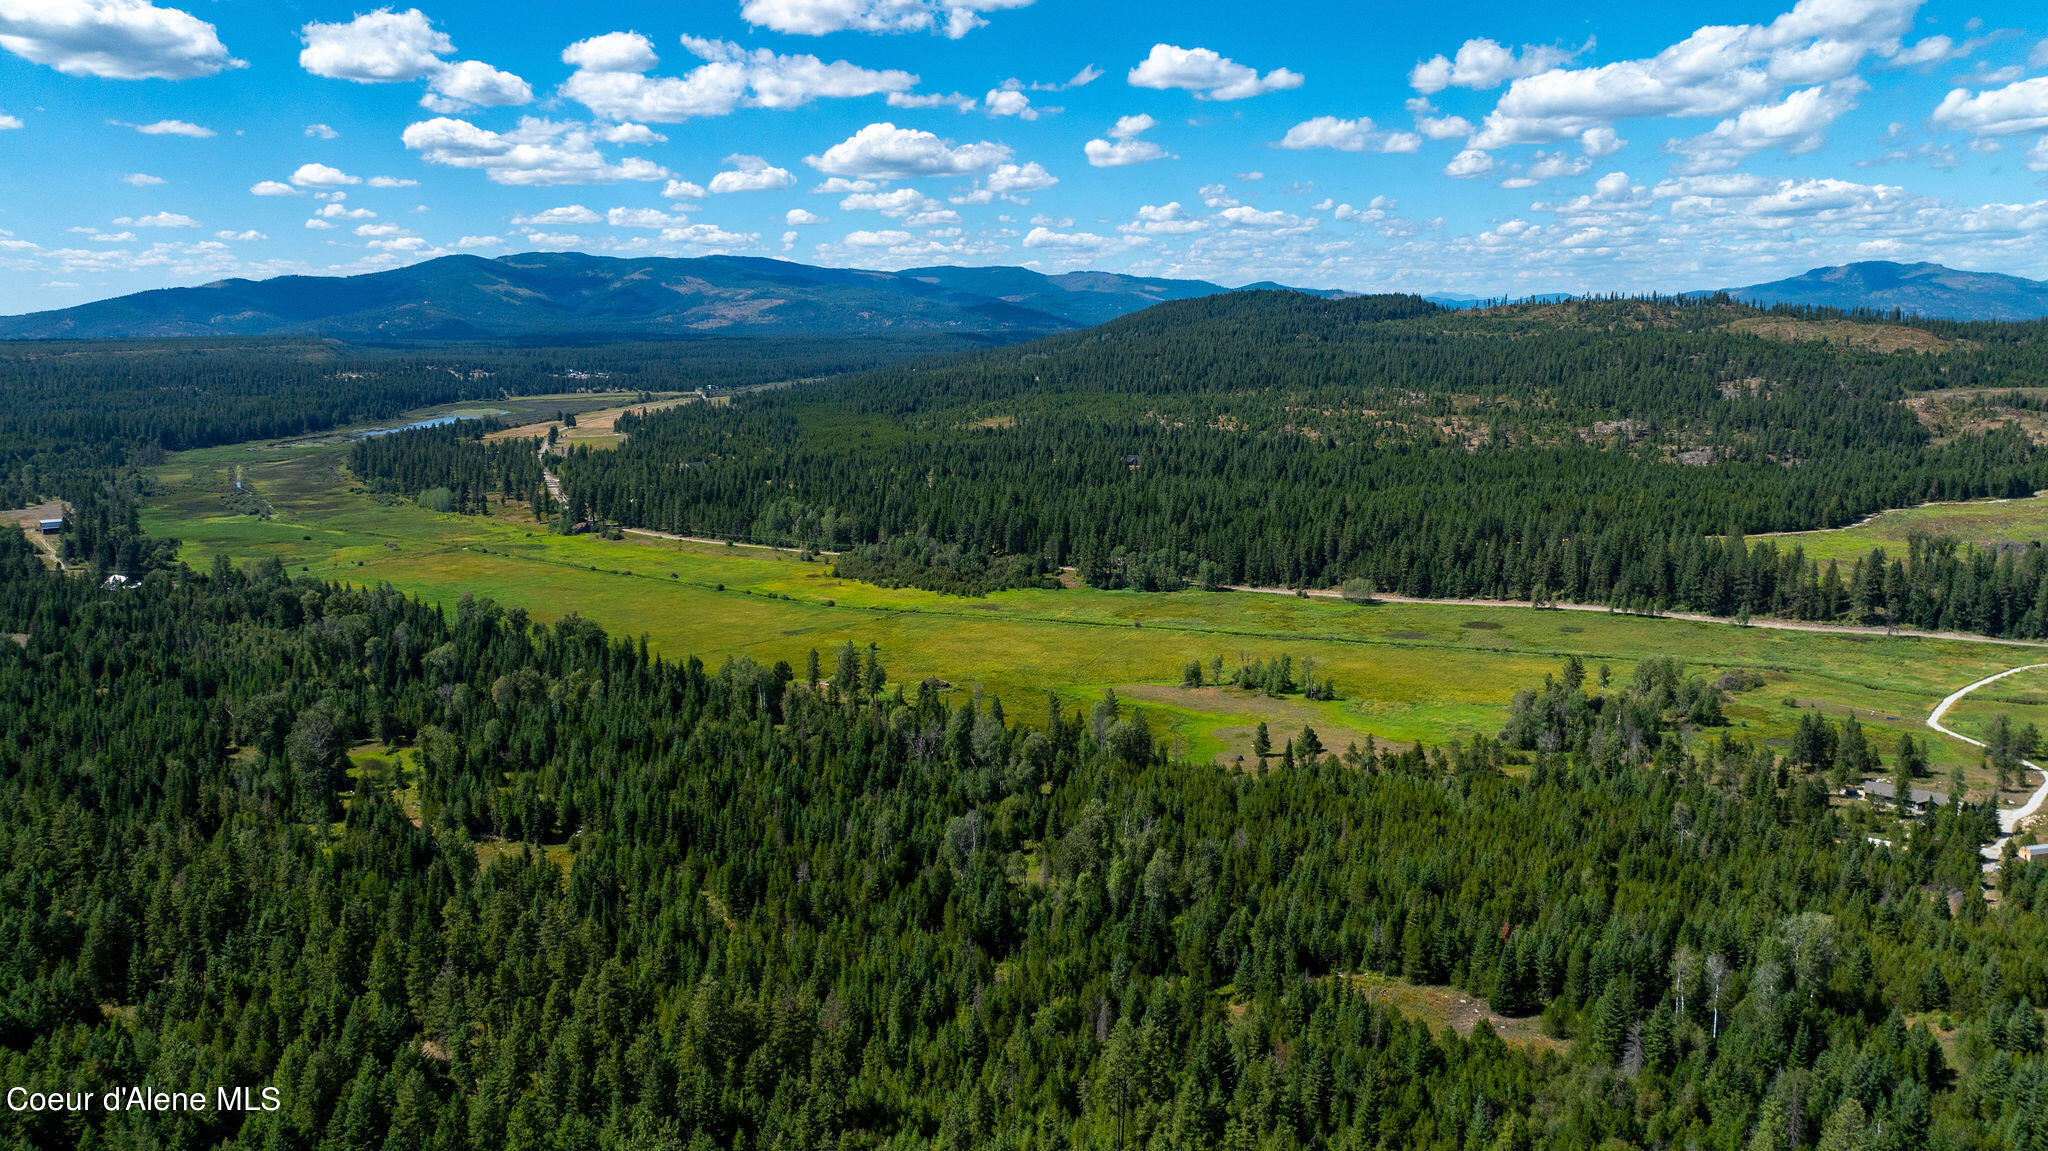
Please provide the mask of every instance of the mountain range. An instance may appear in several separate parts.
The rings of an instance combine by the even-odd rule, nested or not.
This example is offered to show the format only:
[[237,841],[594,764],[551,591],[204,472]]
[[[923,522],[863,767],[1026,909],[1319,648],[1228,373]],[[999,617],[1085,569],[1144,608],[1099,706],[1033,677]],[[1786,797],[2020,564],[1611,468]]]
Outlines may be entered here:
[[2048,282],[2003,274],[1959,270],[1933,263],[1902,264],[1883,260],[1817,268],[1790,278],[1725,291],[1737,299],[1764,304],[1796,304],[1889,312],[1893,310],[1930,319],[1973,320],[2031,320],[2048,316]]
[[153,290],[63,309],[0,319],[0,339],[105,338],[306,334],[358,339],[437,340],[546,336],[861,335],[949,332],[1027,337],[1088,327],[1159,303],[1235,290],[1205,281],[1162,279],[1093,271],[1048,275],[1020,267],[932,267],[890,272],[815,267],[787,261],[733,256],[628,259],[571,253],[525,253],[493,259],[464,255],[448,256],[393,270],[346,277],[287,276],[266,280],[229,279],[197,287]]
[[[891,272],[828,268],[754,257],[620,258],[571,253],[524,253],[497,258],[448,256],[393,270],[345,277],[290,276],[148,291],[57,310],[0,318],[0,339],[301,335],[395,341],[615,336],[967,334],[1017,340],[1088,327],[1167,301],[1258,289],[1301,291],[1332,298],[1354,293],[1294,288],[1268,281],[1232,288],[1206,281],[1083,271],[1049,275],[1026,268],[938,266]],[[2048,316],[2048,282],[1921,263],[1864,262],[1815,269],[1784,280],[1723,290],[1740,300],[1903,312],[1928,318],[2022,320]],[[1431,296],[1432,301],[1458,310],[1484,302],[1467,297]]]

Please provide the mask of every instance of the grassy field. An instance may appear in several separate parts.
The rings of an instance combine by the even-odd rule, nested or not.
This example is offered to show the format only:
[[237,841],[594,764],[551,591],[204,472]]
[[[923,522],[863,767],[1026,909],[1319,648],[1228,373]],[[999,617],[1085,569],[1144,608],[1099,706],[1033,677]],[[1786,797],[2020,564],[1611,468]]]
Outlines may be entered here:
[[[875,642],[894,680],[909,683],[930,676],[1002,697],[1011,715],[1036,719],[1050,690],[1070,707],[1087,705],[1107,687],[1140,703],[1186,754],[1207,757],[1248,753],[1251,729],[1263,719],[1279,740],[1310,723],[1331,747],[1362,738],[1431,744],[1499,730],[1514,691],[1537,684],[1571,652],[1624,677],[1640,657],[1676,655],[1710,674],[1739,666],[1761,672],[1766,686],[1737,697],[1728,710],[1738,734],[1785,739],[1805,707],[1917,733],[1932,702],[1966,682],[2041,656],[2036,650],[1988,644],[1817,634],[1602,614],[1421,604],[1360,607],[1335,600],[1241,593],[1142,594],[1085,590],[1011,591],[972,600],[842,581],[786,552],[629,537],[622,541],[548,535],[515,507],[494,518],[434,514],[408,501],[370,495],[345,471],[346,439],[335,437],[184,452],[156,471],[163,490],[146,507],[146,529],[183,540],[182,558],[201,569],[222,555],[240,563],[275,557],[294,572],[361,583],[383,582],[447,604],[468,593],[523,607],[544,621],[573,611],[675,657],[781,659],[801,668],[806,651]],[[1335,678],[1341,699],[1320,702],[1178,686],[1186,662],[1272,658],[1285,652]],[[1978,763],[1975,753],[1938,739],[1933,748],[1938,769]]]
[[1915,532],[1948,536],[1980,546],[2022,546],[2048,539],[2048,495],[2029,498],[1942,503],[1885,512],[1860,525],[1839,529],[1758,536],[1751,539],[1772,538],[1784,549],[1796,543],[1816,560],[1838,559],[1846,564],[1866,555],[1874,548],[1882,547],[1894,558],[1906,554],[1909,537]]
[[538,439],[544,437],[552,426],[557,430],[558,442],[570,448],[581,446],[608,448],[617,446],[623,439],[615,430],[616,420],[630,412],[644,414],[683,404],[703,401],[719,405],[730,404],[730,398],[723,396],[707,399],[701,392],[587,410],[571,407],[566,410],[577,411],[577,424],[573,428],[557,422],[552,413],[544,411],[541,418],[507,427],[487,435],[486,439]]

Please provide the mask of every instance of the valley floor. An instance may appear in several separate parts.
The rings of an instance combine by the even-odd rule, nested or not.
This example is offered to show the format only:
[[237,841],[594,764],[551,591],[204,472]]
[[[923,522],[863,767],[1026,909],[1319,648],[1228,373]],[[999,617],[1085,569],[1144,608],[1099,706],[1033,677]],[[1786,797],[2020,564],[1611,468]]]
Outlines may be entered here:
[[[222,555],[240,563],[276,558],[295,573],[392,586],[447,604],[466,594],[490,597],[545,620],[576,612],[671,656],[742,657],[802,666],[807,650],[877,643],[893,680],[909,683],[933,676],[1002,698],[1012,716],[1038,716],[1050,691],[1067,707],[1086,707],[1106,689],[1137,697],[1185,755],[1230,758],[1250,752],[1250,732],[1263,720],[1279,743],[1309,724],[1334,748],[1356,739],[1435,744],[1499,732],[1514,691],[1539,684],[1569,653],[1621,677],[1641,658],[1675,656],[1713,674],[1740,667],[1759,673],[1765,685],[1735,697],[1727,709],[1734,734],[1784,741],[1805,709],[1919,735],[1928,707],[1958,686],[2027,661],[2032,646],[1971,636],[1886,635],[1882,630],[1608,614],[1605,609],[1558,611],[1474,601],[1346,603],[1328,594],[1134,593],[1080,589],[1008,591],[970,600],[835,579],[825,561],[804,562],[790,552],[634,534],[617,541],[548,534],[518,505],[488,517],[436,514],[400,498],[369,494],[347,471],[343,436],[315,440],[250,444],[180,453],[155,473],[161,487],[144,512],[147,531],[183,540],[182,559],[201,569]],[[1335,680],[1340,698],[1327,702],[1180,685],[1185,664],[1200,660],[1205,674],[1285,654]],[[1995,709],[2048,724],[2048,696],[2018,698],[2018,685],[1970,697],[1948,720],[1962,732],[1981,731]],[[1973,750],[1942,739],[1931,746],[1938,773],[1961,765],[1981,791],[1991,783]]]

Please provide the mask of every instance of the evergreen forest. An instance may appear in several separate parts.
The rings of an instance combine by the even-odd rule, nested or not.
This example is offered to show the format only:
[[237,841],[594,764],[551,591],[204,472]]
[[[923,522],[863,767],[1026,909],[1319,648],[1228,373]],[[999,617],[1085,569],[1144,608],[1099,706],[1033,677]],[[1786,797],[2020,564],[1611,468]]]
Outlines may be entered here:
[[[1326,747],[1304,730],[1252,771],[1169,760],[1141,712],[1107,697],[1085,716],[1033,701],[943,697],[890,679],[884,652],[847,645],[805,668],[666,660],[571,617],[549,627],[479,599],[442,610],[386,590],[295,581],[278,568],[159,571],[120,595],[46,571],[11,541],[0,548],[0,644],[0,972],[0,1080],[40,1092],[274,1084],[275,1111],[0,1113],[12,1146],[117,1148],[1589,1148],[2025,1148],[2048,1138],[2042,871],[2015,867],[1994,906],[1976,882],[1989,813],[1954,801],[1925,815],[1902,849],[1866,842],[1827,801],[1822,769],[1735,739],[1698,701],[1719,689],[1665,660],[1611,682],[1573,662],[1523,695],[1503,736],[1438,748]],[[1390,977],[1481,996],[1540,1038],[1511,1044],[1483,1021],[1467,1035],[1404,1018],[1373,990]],[[370,740],[413,748],[396,762],[362,755]]]

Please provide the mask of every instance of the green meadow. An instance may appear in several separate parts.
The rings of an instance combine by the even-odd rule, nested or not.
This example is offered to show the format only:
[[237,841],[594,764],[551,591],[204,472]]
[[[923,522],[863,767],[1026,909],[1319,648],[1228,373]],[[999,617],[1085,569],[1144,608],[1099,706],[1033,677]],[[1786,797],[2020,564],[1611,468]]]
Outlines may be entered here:
[[1913,533],[1946,536],[1983,547],[2023,546],[2048,538],[2048,495],[2028,498],[1941,503],[1883,512],[1862,524],[1839,529],[1777,534],[1765,537],[1776,540],[1782,549],[1797,544],[1816,560],[1836,559],[1846,564],[1867,555],[1874,548],[1883,547],[1891,557],[1904,556]]
[[[432,513],[407,500],[367,493],[346,470],[346,440],[325,437],[182,452],[156,471],[159,488],[144,510],[147,531],[181,540],[184,561],[203,569],[222,556],[240,564],[275,558],[297,573],[359,583],[386,583],[445,605],[473,593],[551,621],[573,611],[674,658],[786,660],[799,669],[809,648],[825,655],[844,642],[878,645],[892,680],[910,684],[929,677],[1001,698],[1010,714],[1035,720],[1051,691],[1068,707],[1085,706],[1108,689],[1140,705],[1183,754],[1205,757],[1249,754],[1252,730],[1263,720],[1279,741],[1310,724],[1331,747],[1364,741],[1436,744],[1499,731],[1514,691],[1537,685],[1570,654],[1624,678],[1640,658],[1675,656],[1711,676],[1736,667],[1760,672],[1765,685],[1736,696],[1727,709],[1736,734],[1784,740],[1807,707],[1918,735],[1931,705],[1956,687],[2048,653],[2015,645],[1804,632],[1585,612],[1415,604],[1352,605],[1334,599],[1243,593],[1018,590],[971,599],[836,580],[825,563],[766,549],[689,543],[631,535],[620,541],[546,534],[517,506],[491,518]],[[1230,688],[1181,688],[1188,661],[1224,667],[1285,654],[1336,680],[1339,700],[1272,699]],[[1938,769],[1979,766],[1975,751],[1937,737],[1932,748]],[[1955,714],[1974,725],[1987,705],[1974,698]],[[2032,684],[2048,728],[2048,676]]]

